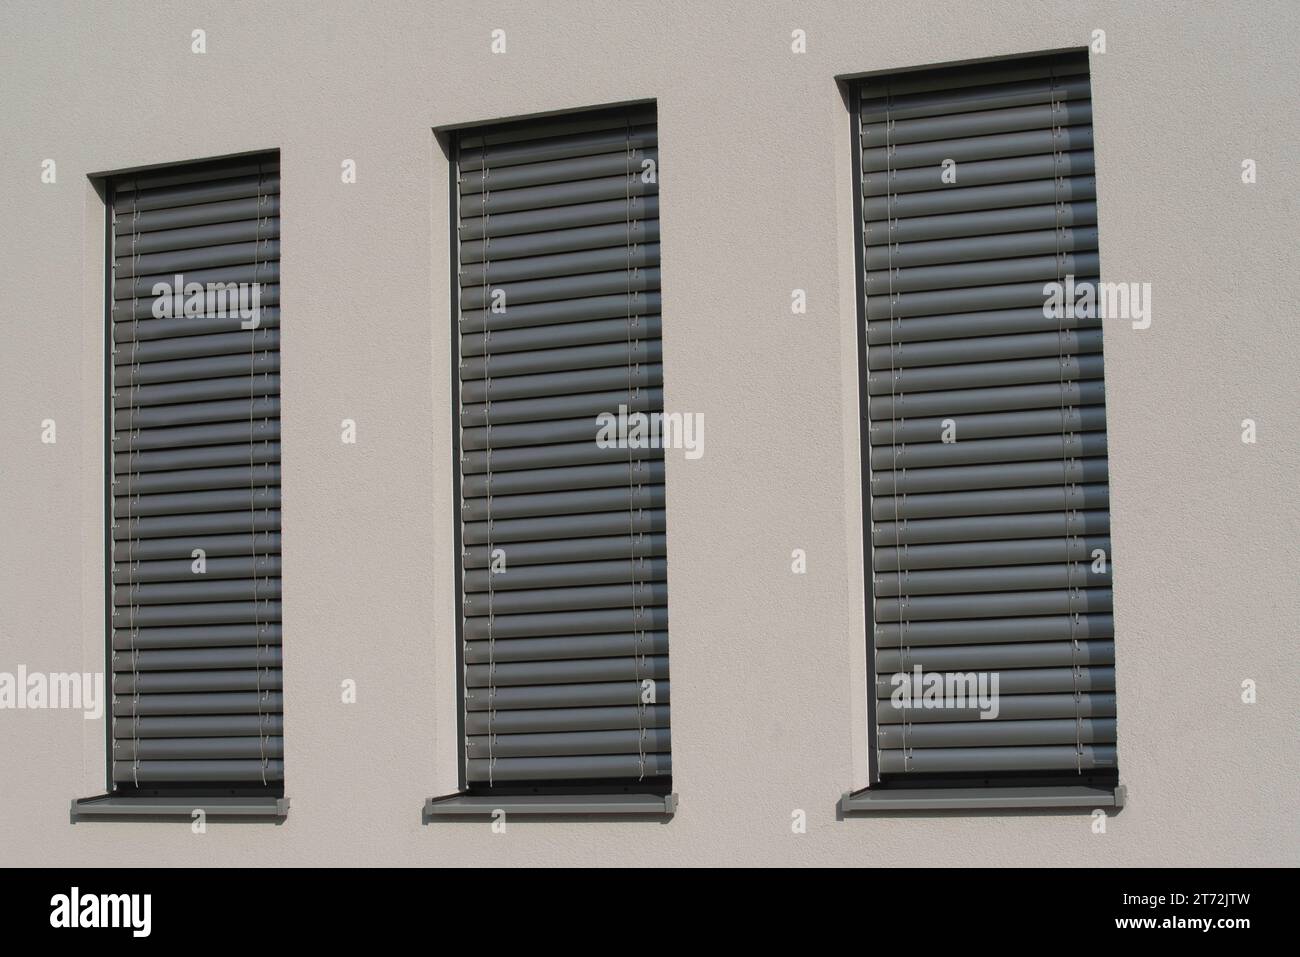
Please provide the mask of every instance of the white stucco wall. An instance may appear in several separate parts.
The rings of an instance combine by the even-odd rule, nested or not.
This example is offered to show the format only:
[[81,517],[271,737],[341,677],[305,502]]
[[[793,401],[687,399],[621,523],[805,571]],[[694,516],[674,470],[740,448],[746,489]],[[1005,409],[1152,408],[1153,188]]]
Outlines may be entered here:
[[[13,864],[1092,864],[1099,865],[1294,864],[1300,859],[1297,472],[1297,57],[1300,9],[1293,4],[830,2],[635,2],[349,4],[328,15],[307,4],[6,3],[0,10],[0,256],[4,307],[0,375],[0,671],[103,669],[102,449],[103,211],[86,174],[268,148],[281,149],[286,778],[293,809],[285,825],[212,824],[201,837],[184,824],[69,824],[69,799],[103,792],[104,726],[71,712],[0,711],[0,861]],[[834,76],[1084,45],[1100,27],[1108,49],[1092,61],[1103,278],[1153,284],[1154,322],[1143,332],[1115,322],[1105,330],[1122,770],[1130,805],[1098,836],[1086,814],[834,820],[838,795],[865,782],[865,692],[849,124]],[[483,823],[420,825],[421,801],[456,788],[447,165],[433,127],[646,98],[658,100],[667,407],[705,414],[704,458],[668,458],[674,781],[681,808],[671,823],[514,821],[503,836]],[[788,314],[794,287],[809,291],[808,315]],[[339,443],[340,419],[357,420],[358,444]],[[807,550],[808,574],[790,574],[791,549]],[[342,679],[357,680],[359,703],[339,703]],[[507,30],[508,53],[489,52],[492,29]],[[57,445],[40,443],[41,420],[57,421]],[[792,29],[807,30],[808,53],[790,53]],[[1258,444],[1241,443],[1242,419],[1258,422]],[[193,29],[207,30],[207,54],[189,52]],[[1259,683],[1258,704],[1239,701],[1245,678]],[[1258,183],[1241,183],[1242,159],[1257,160]],[[808,812],[808,834],[790,833],[795,808]],[[43,159],[57,160],[57,184],[40,182]],[[357,183],[339,182],[343,159],[357,161]]]

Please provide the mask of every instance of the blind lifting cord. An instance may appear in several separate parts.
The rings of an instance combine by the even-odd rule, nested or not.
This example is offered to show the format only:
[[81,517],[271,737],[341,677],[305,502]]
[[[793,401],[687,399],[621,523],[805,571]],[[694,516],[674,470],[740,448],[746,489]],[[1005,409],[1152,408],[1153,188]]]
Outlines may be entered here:
[[[635,460],[631,442],[624,436],[628,449],[629,487],[629,533],[633,614],[633,659],[636,688],[636,710],[637,714],[639,781],[644,779],[646,770],[645,736],[645,702],[642,673],[644,658],[645,627],[643,615],[641,568],[645,558],[638,559],[636,545],[636,517],[641,463]],[[633,310],[633,297],[637,295],[633,279],[636,268],[632,184],[634,151],[631,132],[630,114],[625,114],[625,217],[627,262],[626,319],[628,375],[628,416],[636,411],[639,394],[639,360],[636,356],[636,341],[633,336],[633,328],[639,324],[639,309]]]
[[[265,667],[269,686],[269,663],[263,664],[263,624],[259,613],[258,564],[256,508],[255,422],[254,417],[256,401],[256,337],[260,322],[256,321],[250,331],[249,404],[249,488],[251,553],[252,557],[253,617],[255,644],[255,682],[257,699],[260,770],[263,787],[267,786],[267,774],[268,760],[266,752],[267,715],[263,708],[264,695],[269,696],[269,689],[262,689],[263,668]],[[264,185],[262,159],[258,160],[258,172],[255,241],[253,263],[253,283],[255,289],[259,279],[259,262],[263,221]],[[250,301],[260,303],[260,294],[255,300],[250,288]]]
[[[908,608],[907,577],[904,571],[904,547],[901,534],[900,499],[905,500],[905,492],[901,492],[898,462],[900,426],[906,419],[898,417],[898,403],[903,394],[898,391],[898,360],[902,345],[895,342],[895,323],[902,321],[894,316],[896,294],[893,287],[896,268],[893,261],[895,221],[894,214],[894,182],[892,133],[894,126],[892,91],[886,86],[885,152],[886,164],[885,176],[886,218],[889,234],[886,239],[888,252],[890,357],[889,370],[891,381],[890,435],[892,491],[893,497],[896,575],[898,588],[900,668],[906,675],[910,654],[907,615]],[[908,696],[902,697],[902,748],[905,770],[910,770],[911,752],[909,747]],[[857,122],[861,125],[861,112]]]
[[1071,451],[1074,435],[1070,422],[1073,416],[1073,405],[1067,398],[1069,387],[1066,380],[1067,356],[1067,332],[1065,324],[1064,260],[1067,252],[1063,249],[1065,201],[1063,197],[1064,183],[1064,158],[1061,146],[1060,115],[1062,108],[1054,65],[1049,74],[1054,170],[1056,269],[1057,288],[1062,293],[1058,312],[1058,346],[1059,400],[1062,452],[1062,477],[1065,561],[1067,572],[1067,612],[1070,628],[1071,666],[1075,715],[1076,773],[1081,774],[1083,753],[1079,653],[1077,598],[1073,581],[1075,563],[1071,554],[1072,483],[1070,475]]
[[490,264],[489,247],[490,242],[488,226],[490,214],[487,207],[489,195],[488,140],[483,135],[480,162],[480,213],[483,237],[483,257],[481,283],[482,297],[482,339],[484,387],[486,498],[488,572],[487,576],[488,612],[488,785],[493,787],[495,758],[495,721],[496,699],[495,675],[494,588],[493,509],[492,442],[491,437],[492,421],[491,365],[489,319],[491,311],[489,273]]
[[138,290],[137,275],[138,251],[139,180],[132,180],[133,193],[131,247],[132,325],[130,403],[130,429],[131,443],[127,453],[127,509],[129,640],[133,686],[132,709],[132,784],[138,789],[140,762],[139,714],[140,686],[138,661],[136,613],[137,605],[135,574],[137,567],[136,551],[138,524],[133,513],[134,504],[133,479],[137,457],[137,442],[139,438],[137,405],[140,374],[138,351]]

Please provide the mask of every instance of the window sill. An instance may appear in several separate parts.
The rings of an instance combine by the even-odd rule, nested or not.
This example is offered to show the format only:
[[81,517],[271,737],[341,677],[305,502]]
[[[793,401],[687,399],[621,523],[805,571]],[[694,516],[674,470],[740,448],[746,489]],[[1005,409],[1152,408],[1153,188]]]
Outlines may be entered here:
[[1064,810],[1090,812],[1096,809],[1120,810],[1124,805],[1126,793],[1124,785],[1120,784],[1110,788],[1079,786],[979,788],[870,788],[843,795],[837,807],[839,819],[885,812]]
[[288,814],[289,799],[270,796],[201,798],[197,797],[126,797],[111,795],[93,797],[73,800],[71,808],[71,823],[102,821],[161,821],[192,820],[194,810],[202,810],[208,820],[282,823]]
[[458,794],[428,799],[424,806],[423,822],[427,824],[437,820],[492,817],[499,810],[509,816],[524,816],[554,818],[617,818],[666,819],[673,817],[677,806],[677,795],[633,794],[608,794],[554,795],[517,795],[505,796]]

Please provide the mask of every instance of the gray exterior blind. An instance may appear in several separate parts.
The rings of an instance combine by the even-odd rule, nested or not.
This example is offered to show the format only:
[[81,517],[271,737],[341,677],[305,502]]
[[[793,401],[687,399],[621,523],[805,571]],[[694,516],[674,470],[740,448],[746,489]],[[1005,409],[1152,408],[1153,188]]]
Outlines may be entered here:
[[[111,777],[117,792],[183,787],[220,793],[280,786],[283,779],[280,580],[279,305],[279,164],[275,154],[188,165],[117,178],[109,183],[111,250],[109,514],[111,550]],[[261,312],[253,323],[253,284],[257,284]]]
[[610,784],[635,787],[670,784],[668,637],[663,451],[659,448],[602,447],[597,441],[602,413],[662,412],[657,141],[653,106],[564,116],[463,132],[457,141],[459,450],[465,780],[470,789]]
[[[858,85],[865,335],[864,456],[868,474],[877,768],[881,780],[927,775],[1086,774],[1116,768],[1115,680],[1101,320],[1044,315],[1045,284],[1073,277],[1078,285],[1096,283],[1099,271],[1089,78],[1086,53],[871,78]],[[941,699],[948,707],[926,707],[916,667],[949,680],[966,674],[998,678],[998,717],[982,720],[978,701],[960,709],[956,693]],[[942,180],[948,160],[955,162],[955,183]],[[913,699],[902,696],[904,674],[911,676]]]

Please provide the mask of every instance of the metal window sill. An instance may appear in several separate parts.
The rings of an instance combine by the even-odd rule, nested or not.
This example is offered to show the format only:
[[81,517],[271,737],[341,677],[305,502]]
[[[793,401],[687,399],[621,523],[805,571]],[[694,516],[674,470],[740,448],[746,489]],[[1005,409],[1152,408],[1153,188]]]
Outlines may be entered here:
[[548,795],[519,795],[505,796],[458,794],[428,799],[424,806],[423,822],[427,824],[437,820],[490,817],[500,810],[508,816],[525,816],[555,818],[618,818],[667,819],[672,817],[677,808],[677,795],[635,794],[615,793],[611,794]]
[[289,799],[270,796],[238,797],[124,797],[113,794],[72,800],[71,811],[72,823],[99,821],[162,821],[191,820],[195,810],[202,810],[207,819],[217,821],[237,821],[282,823],[288,814]]
[[958,788],[870,788],[843,795],[838,805],[839,818],[885,812],[1072,810],[1087,812],[1100,808],[1118,811],[1125,805],[1126,789],[1122,783],[1112,788],[1100,788],[1087,786]]

